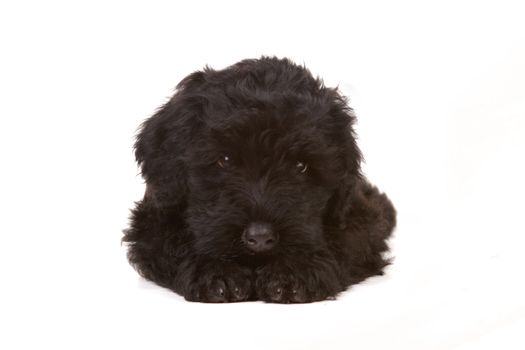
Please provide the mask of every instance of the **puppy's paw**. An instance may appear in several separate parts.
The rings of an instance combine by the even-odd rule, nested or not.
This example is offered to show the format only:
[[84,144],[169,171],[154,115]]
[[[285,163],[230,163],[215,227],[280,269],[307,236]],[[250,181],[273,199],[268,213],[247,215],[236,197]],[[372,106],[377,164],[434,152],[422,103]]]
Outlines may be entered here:
[[329,271],[310,266],[297,267],[291,268],[281,264],[275,264],[264,267],[257,272],[256,284],[256,292],[259,299],[263,301],[277,303],[307,303],[329,299],[333,299],[338,293],[344,289],[333,271]]
[[188,286],[184,295],[185,299],[190,301],[214,303],[233,302],[237,302],[247,300],[251,294],[251,270],[232,263],[216,262],[202,266],[196,270],[193,280]]

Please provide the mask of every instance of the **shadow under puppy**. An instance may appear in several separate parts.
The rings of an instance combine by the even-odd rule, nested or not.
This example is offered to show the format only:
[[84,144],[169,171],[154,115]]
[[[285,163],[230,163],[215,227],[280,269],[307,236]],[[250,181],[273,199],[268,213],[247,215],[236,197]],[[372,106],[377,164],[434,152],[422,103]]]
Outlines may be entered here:
[[366,181],[360,173],[361,156],[352,128],[355,118],[344,97],[335,89],[326,87],[305,68],[285,59],[264,57],[242,61],[223,70],[206,69],[191,74],[179,83],[175,95],[141,126],[135,146],[136,157],[146,182],[145,196],[132,211],[131,223],[122,240],[129,243],[128,259],[143,277],[180,294],[188,300],[206,302],[229,302],[253,300],[282,303],[305,303],[329,298],[370,276],[381,274],[388,262],[381,256],[388,248],[386,242],[395,225],[395,210],[387,197]]

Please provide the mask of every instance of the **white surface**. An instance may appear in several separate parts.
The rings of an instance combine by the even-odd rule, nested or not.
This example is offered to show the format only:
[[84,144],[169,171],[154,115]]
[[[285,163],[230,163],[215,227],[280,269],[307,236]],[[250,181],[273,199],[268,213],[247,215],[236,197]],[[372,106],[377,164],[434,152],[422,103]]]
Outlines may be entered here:
[[[1,186],[0,267],[3,281],[0,294],[0,349],[169,348],[176,349],[524,349],[525,308],[523,199],[525,115],[525,26],[519,2],[382,2],[257,3],[189,2],[37,2],[0,3],[0,118]],[[384,277],[370,279],[340,296],[339,300],[306,305],[273,305],[258,303],[215,305],[187,303],[182,298],[138,278],[127,262],[119,242],[132,202],[141,198],[143,187],[131,151],[135,127],[169,96],[178,80],[207,63],[218,69],[246,57],[259,57],[262,53],[292,57],[350,96],[359,118],[359,143],[367,160],[365,170],[370,179],[388,193],[399,211],[399,224],[391,244],[395,262]]]

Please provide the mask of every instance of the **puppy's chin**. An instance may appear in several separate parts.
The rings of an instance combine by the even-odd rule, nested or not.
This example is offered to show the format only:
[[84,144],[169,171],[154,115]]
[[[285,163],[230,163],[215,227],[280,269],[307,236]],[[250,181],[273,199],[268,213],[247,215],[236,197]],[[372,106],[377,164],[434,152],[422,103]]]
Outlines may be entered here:
[[276,250],[265,252],[255,252],[245,249],[242,255],[238,257],[238,262],[244,265],[252,267],[256,267],[266,265],[270,261],[274,259],[276,255]]

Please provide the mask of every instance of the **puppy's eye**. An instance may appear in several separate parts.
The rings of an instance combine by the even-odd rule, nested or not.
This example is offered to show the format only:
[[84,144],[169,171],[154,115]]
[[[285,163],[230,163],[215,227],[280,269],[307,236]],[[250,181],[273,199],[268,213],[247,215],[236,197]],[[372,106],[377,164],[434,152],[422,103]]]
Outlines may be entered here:
[[308,165],[305,163],[301,162],[297,162],[296,164],[296,168],[298,172],[302,174],[306,172],[308,168]]
[[223,156],[217,161],[217,165],[222,168],[224,168],[228,166],[230,162],[230,157],[228,156]]

